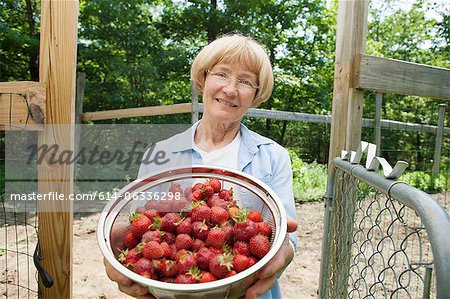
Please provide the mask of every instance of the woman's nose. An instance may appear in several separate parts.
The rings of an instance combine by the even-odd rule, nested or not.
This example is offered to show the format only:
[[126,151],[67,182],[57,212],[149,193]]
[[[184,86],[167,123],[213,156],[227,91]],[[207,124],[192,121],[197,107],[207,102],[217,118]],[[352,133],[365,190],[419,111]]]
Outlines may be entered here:
[[223,88],[224,91],[229,95],[233,95],[237,94],[238,90],[238,83],[234,80],[230,80]]

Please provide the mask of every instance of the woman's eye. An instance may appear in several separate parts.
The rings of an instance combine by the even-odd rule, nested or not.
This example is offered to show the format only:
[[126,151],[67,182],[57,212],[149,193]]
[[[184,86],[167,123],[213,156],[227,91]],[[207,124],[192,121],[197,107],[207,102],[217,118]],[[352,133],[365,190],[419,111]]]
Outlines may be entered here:
[[228,75],[227,74],[222,72],[220,72],[216,73],[217,76],[223,78],[228,78]]
[[253,86],[251,82],[247,80],[243,79],[239,79],[236,81],[240,84],[247,86]]

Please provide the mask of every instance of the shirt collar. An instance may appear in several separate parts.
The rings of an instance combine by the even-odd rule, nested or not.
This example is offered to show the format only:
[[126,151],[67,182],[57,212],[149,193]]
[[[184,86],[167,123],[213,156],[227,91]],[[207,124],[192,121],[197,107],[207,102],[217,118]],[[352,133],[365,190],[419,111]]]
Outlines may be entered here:
[[[192,125],[192,127],[176,136],[175,137],[171,145],[173,153],[191,150],[196,149],[194,139],[195,132],[197,128],[201,121],[201,119]],[[241,123],[240,126],[241,138],[241,142],[249,153],[254,154],[258,151],[258,147],[263,144],[273,143],[273,141],[249,130],[246,126]]]

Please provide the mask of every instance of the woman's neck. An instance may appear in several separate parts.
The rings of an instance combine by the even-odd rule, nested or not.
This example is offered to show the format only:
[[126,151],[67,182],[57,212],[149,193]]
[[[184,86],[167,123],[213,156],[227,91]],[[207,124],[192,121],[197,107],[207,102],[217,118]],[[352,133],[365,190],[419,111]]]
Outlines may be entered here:
[[204,151],[209,152],[213,150],[222,148],[232,142],[238,133],[240,129],[240,122],[227,124],[223,123],[219,123],[215,121],[211,121],[206,118],[202,118],[201,122],[197,128],[194,136],[194,140],[196,144],[200,149]]

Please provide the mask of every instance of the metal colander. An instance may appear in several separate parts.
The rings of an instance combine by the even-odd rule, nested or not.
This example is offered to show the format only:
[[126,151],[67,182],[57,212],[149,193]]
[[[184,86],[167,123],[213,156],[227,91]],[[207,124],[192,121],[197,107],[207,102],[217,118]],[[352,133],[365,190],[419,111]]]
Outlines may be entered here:
[[[98,224],[97,237],[100,248],[104,256],[115,269],[132,280],[147,287],[150,293],[158,298],[197,298],[201,296],[206,296],[210,299],[215,298],[238,298],[244,295],[245,291],[256,279],[255,275],[265,264],[269,262],[280,248],[286,236],[287,218],[285,209],[279,198],[266,184],[252,176],[242,172],[222,167],[214,167],[203,165],[196,165],[191,167],[169,169],[132,182],[118,192],[116,200],[110,202],[105,206]],[[262,215],[264,219],[272,228],[271,242],[271,249],[264,257],[251,267],[233,276],[206,283],[188,284],[182,284],[168,283],[150,279],[135,273],[121,264],[116,258],[120,245],[120,240],[116,242],[118,231],[124,232],[124,228],[128,225],[128,216],[149,201],[158,198],[157,202],[161,204],[161,208],[168,212],[174,205],[167,204],[169,200],[175,201],[175,198],[167,196],[167,192],[173,184],[178,183],[183,187],[192,186],[197,182],[203,182],[211,178],[216,178],[220,180],[223,188],[233,188],[235,199],[239,207],[258,210]],[[170,210],[176,212],[180,211]]]

